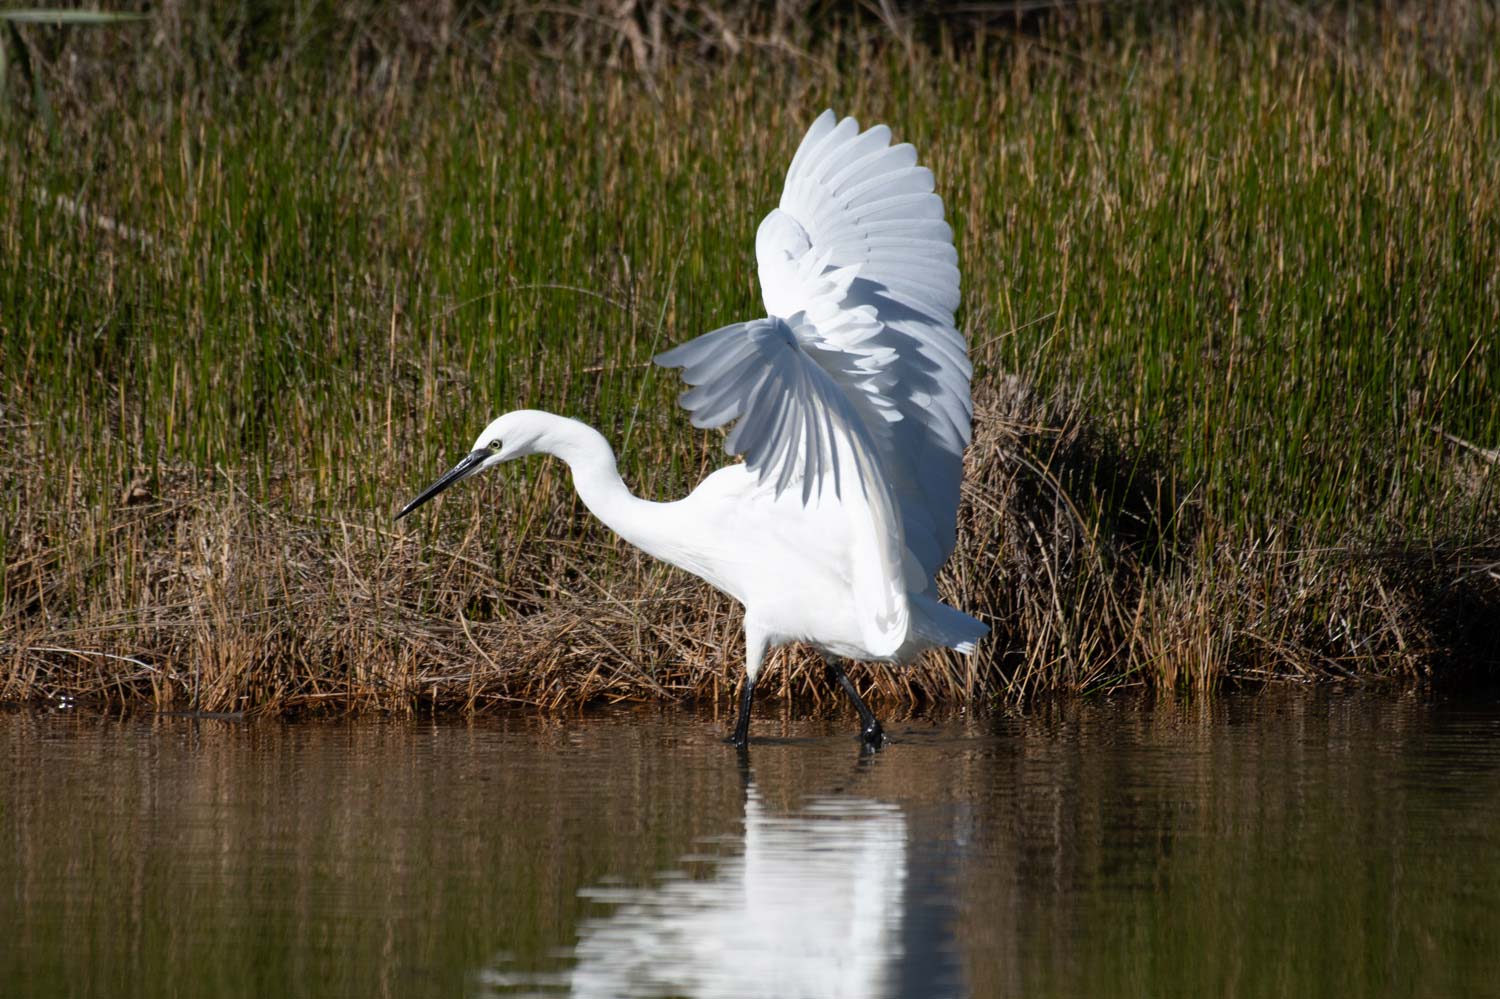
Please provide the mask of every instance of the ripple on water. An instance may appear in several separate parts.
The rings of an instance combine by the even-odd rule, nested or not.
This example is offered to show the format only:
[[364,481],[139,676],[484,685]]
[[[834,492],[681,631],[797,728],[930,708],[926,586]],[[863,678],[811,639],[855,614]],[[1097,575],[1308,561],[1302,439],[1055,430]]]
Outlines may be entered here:
[[1206,994],[1485,994],[1500,977],[1500,822],[1500,710],[1495,703],[1277,692],[1197,704],[1105,700],[1045,705],[1027,716],[898,722],[886,752],[862,757],[845,720],[761,721],[745,764],[706,719],[655,711],[546,722],[518,716],[470,723],[247,724],[12,714],[0,716],[0,741],[10,765],[0,770],[0,923],[14,929],[0,946],[0,980],[21,995],[368,995],[856,996]]

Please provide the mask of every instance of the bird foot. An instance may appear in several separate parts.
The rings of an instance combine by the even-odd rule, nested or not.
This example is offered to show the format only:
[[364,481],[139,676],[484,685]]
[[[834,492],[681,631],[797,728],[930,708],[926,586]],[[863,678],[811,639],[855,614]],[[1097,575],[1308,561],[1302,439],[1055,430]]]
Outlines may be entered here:
[[869,751],[879,751],[885,745],[885,738],[881,724],[877,721],[872,721],[869,725],[865,726],[861,734],[862,745]]

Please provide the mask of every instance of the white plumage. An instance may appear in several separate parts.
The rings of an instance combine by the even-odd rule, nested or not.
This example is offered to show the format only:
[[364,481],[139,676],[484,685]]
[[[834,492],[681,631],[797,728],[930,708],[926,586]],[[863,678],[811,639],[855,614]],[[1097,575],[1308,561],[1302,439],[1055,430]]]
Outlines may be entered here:
[[934,644],[972,653],[986,626],[937,600],[933,578],[954,547],[963,451],[971,436],[970,366],[965,339],[953,323],[960,296],[956,252],[931,175],[908,144],[892,146],[885,125],[861,132],[856,121],[825,111],[811,126],[792,160],[779,206],[767,215],[756,234],[756,256],[767,317],[722,327],[660,355],[657,363],[679,369],[690,387],[680,399],[698,428],[730,427],[724,448],[745,461],[712,474],[684,500],[658,505],[628,494],[604,438],[580,423],[537,411],[509,412],[485,429],[467,458],[404,509],[402,516],[449,485],[499,461],[543,451],[568,461],[581,497],[595,514],[629,542],[702,577],[746,606],[746,683],[734,741],[745,742],[751,693],[767,647],[790,641],[804,641],[823,650],[832,674],[856,700],[868,740],[879,744],[880,727],[836,665],[836,657],[902,662]]
[[893,994],[902,953],[901,931],[906,913],[907,824],[897,805],[857,798],[828,798],[811,801],[799,814],[778,815],[764,805],[753,785],[747,792],[743,855],[725,857],[707,879],[667,879],[654,888],[597,890],[584,895],[615,906],[611,914],[587,919],[580,925],[576,964],[568,978],[576,997],[688,996],[699,997],[774,997],[780,999],[858,999]]
[[747,789],[742,841],[708,863],[699,876],[687,877],[679,871],[645,887],[606,886],[581,890],[580,896],[610,908],[581,920],[569,969],[531,975],[500,960],[474,977],[477,984],[490,995],[571,995],[579,999],[681,996],[702,999],[865,999],[896,992],[903,960],[934,961],[934,954],[904,954],[902,933],[911,901],[907,898],[908,828],[904,812],[895,804],[848,796],[815,798],[793,813],[782,814],[767,806],[753,783]]
[[[918,165],[911,145],[889,146],[890,130],[881,124],[861,134],[856,121],[825,111],[809,129],[792,161],[779,207],[763,220],[755,241],[763,299],[771,319],[725,327],[658,356],[659,364],[684,368],[684,379],[696,387],[681,398],[697,427],[712,427],[739,420],[725,447],[782,489],[799,477],[805,494],[826,475],[839,476],[841,442],[885,539],[882,566],[907,589],[925,593],[953,547],[963,451],[970,438],[971,407],[966,343],[953,324],[960,282],[951,234],[930,171]],[[898,592],[877,606],[897,633],[905,623]]]

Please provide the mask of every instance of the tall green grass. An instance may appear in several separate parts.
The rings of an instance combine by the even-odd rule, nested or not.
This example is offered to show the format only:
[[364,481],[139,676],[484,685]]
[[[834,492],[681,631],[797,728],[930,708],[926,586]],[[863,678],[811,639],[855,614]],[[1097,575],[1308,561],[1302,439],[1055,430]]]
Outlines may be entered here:
[[[236,705],[369,701],[408,705],[467,675],[460,699],[635,695],[708,693],[734,682],[729,606],[636,558],[584,517],[559,466],[535,462],[472,483],[399,531],[389,517],[505,409],[543,407],[594,422],[619,448],[627,482],[656,499],[679,495],[723,459],[675,408],[676,377],[648,364],[661,347],[760,311],[751,247],[803,127],[825,106],[890,125],[934,169],[958,242],[982,422],[1010,374],[1057,424],[1034,438],[1043,444],[1084,426],[1110,483],[1047,475],[1054,452],[1036,444],[1026,462],[1073,509],[1098,560],[1058,571],[1129,574],[1110,594],[1114,631],[1071,646],[1038,637],[1038,615],[1090,628],[1091,604],[1054,577],[1050,609],[1015,569],[1033,539],[1005,517],[974,505],[953,583],[998,626],[984,664],[925,687],[930,694],[1120,682],[1209,682],[1349,660],[1333,672],[1426,671],[1476,631],[1465,615],[1496,607],[1492,564],[1499,541],[1500,61],[1493,12],[1474,4],[1460,30],[1389,13],[1352,24],[1225,13],[1180,17],[1151,28],[1015,34],[911,48],[862,32],[792,55],[758,49],[717,61],[669,60],[651,72],[548,61],[518,39],[492,48],[369,63],[288,59],[231,73],[201,37],[166,54],[142,43],[129,74],[61,80],[56,144],[19,115],[6,122],[0,200],[0,497],[6,697],[42,696],[75,686],[103,696]],[[1345,572],[1393,560],[1435,567],[1436,576]],[[990,474],[1031,475],[1001,455]],[[673,674],[666,655],[698,665]]]

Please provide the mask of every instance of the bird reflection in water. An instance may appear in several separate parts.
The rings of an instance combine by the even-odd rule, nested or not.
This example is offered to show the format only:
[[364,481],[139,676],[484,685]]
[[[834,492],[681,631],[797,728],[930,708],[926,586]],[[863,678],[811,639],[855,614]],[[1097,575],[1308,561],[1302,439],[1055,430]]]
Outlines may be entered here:
[[722,856],[684,858],[709,864],[707,877],[668,872],[646,887],[603,886],[584,889],[580,895],[609,907],[609,912],[583,920],[568,969],[552,974],[519,974],[501,965],[476,976],[481,992],[491,995],[571,995],[581,997],[746,997],[875,999],[907,993],[911,968],[903,975],[903,921],[907,910],[908,820],[897,805],[848,795],[815,797],[790,814],[778,814],[764,800],[753,779],[747,778],[742,851],[733,840]]

